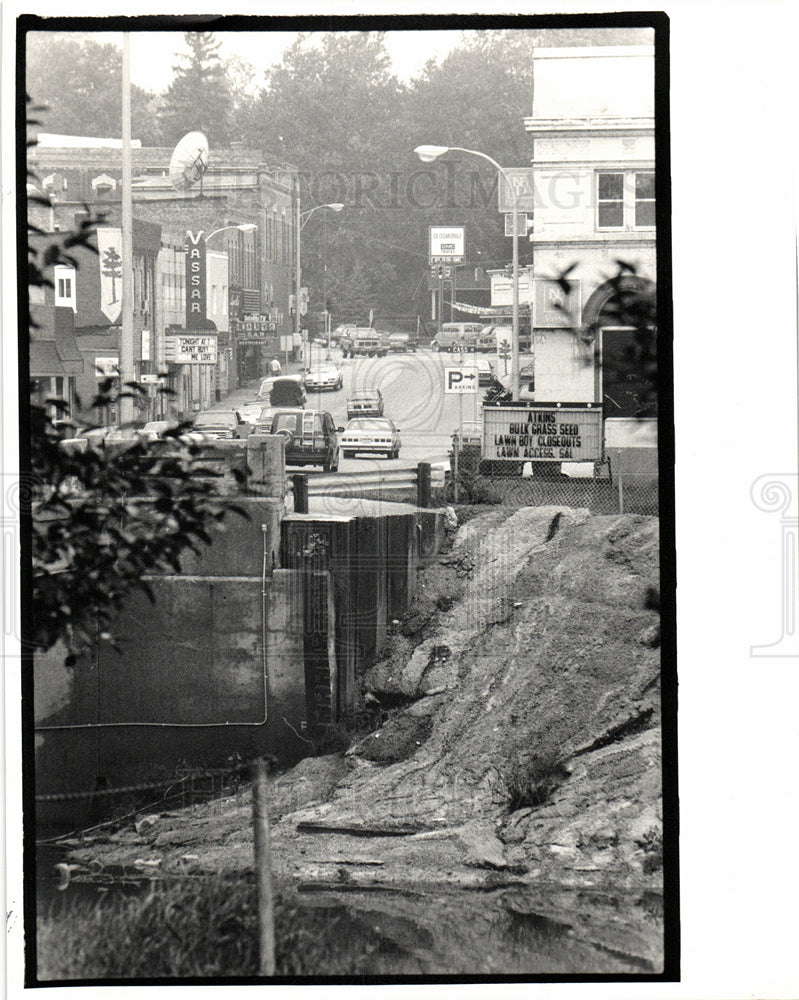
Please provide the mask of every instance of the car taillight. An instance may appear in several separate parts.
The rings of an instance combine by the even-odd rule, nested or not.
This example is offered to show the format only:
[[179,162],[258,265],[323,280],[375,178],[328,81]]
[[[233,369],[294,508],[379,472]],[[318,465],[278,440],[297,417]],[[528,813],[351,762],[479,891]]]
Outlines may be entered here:
[[320,449],[324,448],[325,444],[325,439],[323,435],[314,434],[313,439],[313,447],[316,449]]

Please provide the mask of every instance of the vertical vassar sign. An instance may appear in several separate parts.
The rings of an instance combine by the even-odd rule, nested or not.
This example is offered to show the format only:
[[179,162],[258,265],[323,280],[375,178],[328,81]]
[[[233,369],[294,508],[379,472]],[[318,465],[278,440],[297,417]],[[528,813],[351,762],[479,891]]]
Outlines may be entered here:
[[202,230],[195,234],[187,229],[186,243],[186,329],[207,329],[209,325],[206,314],[206,245]]

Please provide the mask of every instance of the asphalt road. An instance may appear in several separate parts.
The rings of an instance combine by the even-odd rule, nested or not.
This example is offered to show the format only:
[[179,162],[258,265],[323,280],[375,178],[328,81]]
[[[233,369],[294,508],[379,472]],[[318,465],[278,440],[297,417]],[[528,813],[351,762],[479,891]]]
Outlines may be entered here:
[[[384,416],[390,418],[400,430],[402,444],[399,460],[388,460],[381,456],[367,456],[340,460],[340,472],[354,472],[378,468],[393,469],[412,467],[423,460],[434,463],[447,461],[452,435],[459,425],[461,406],[464,421],[477,420],[483,391],[462,396],[444,393],[444,367],[468,363],[475,356],[465,355],[462,363],[459,355],[439,354],[428,350],[392,355],[382,358],[342,358],[340,350],[332,349],[329,356],[341,364],[344,377],[344,385],[342,390],[309,393],[307,407],[327,410],[331,413],[337,426],[347,426],[346,401],[352,389],[375,388],[381,390],[385,405]],[[324,361],[328,355],[327,349],[313,345],[310,366]],[[478,355],[489,359],[497,370],[497,358],[489,355]]]

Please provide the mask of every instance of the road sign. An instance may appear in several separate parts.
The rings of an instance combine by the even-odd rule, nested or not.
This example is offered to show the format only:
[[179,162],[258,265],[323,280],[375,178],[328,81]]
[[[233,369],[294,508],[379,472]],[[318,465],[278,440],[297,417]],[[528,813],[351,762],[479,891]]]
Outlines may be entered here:
[[460,366],[456,367],[444,367],[445,379],[444,392],[450,394],[468,394],[478,392],[479,378],[478,369],[473,366]]

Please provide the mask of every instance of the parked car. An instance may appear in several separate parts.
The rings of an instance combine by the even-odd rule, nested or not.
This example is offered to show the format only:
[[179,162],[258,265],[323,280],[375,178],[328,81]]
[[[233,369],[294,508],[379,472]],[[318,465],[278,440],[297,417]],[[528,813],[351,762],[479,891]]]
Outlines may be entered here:
[[478,371],[478,385],[491,385],[494,378],[494,370],[493,366],[489,360],[485,358],[476,358],[474,364]]
[[103,439],[105,443],[133,442],[137,443],[142,442],[148,442],[155,439],[154,435],[146,430],[144,425],[133,423],[109,428]]
[[173,430],[178,426],[175,421],[165,420],[147,422],[144,426],[143,431],[153,439],[162,439],[169,430]]
[[[468,445],[476,445],[480,446],[482,444],[483,424],[482,420],[464,420],[462,424],[462,432],[461,447]],[[457,444],[460,433],[460,427],[456,427],[452,435],[452,439],[453,447]]]
[[358,452],[385,453],[386,457],[392,459],[398,458],[401,445],[399,430],[390,419],[379,417],[358,417],[350,420],[340,438],[341,449],[343,457],[352,457]]
[[251,425],[244,421],[238,410],[220,410],[203,411],[197,414],[193,421],[193,431],[201,434],[205,440],[246,438],[251,429]]
[[259,401],[245,404],[239,407],[239,412],[243,420],[250,424],[255,424],[258,420],[263,409],[263,403]]
[[292,374],[294,375],[274,376],[264,378],[261,383],[256,401],[275,405],[304,407],[306,399],[304,388],[305,384],[305,374]]
[[343,372],[337,364],[324,362],[307,369],[305,375],[305,386],[308,391],[339,390],[343,387]]
[[273,412],[269,432],[286,438],[285,460],[287,465],[321,465],[325,472],[337,472],[339,461],[339,445],[337,429],[330,414],[325,411],[294,408],[278,408]]
[[418,343],[415,336],[408,333],[399,332],[389,334],[389,350],[394,353],[416,352]]
[[347,420],[361,416],[371,416],[382,417],[384,413],[384,403],[382,395],[379,389],[360,389],[352,392],[347,402]]

